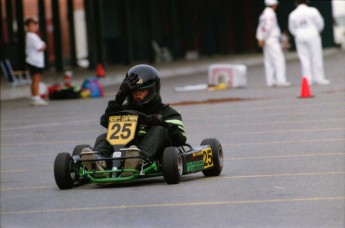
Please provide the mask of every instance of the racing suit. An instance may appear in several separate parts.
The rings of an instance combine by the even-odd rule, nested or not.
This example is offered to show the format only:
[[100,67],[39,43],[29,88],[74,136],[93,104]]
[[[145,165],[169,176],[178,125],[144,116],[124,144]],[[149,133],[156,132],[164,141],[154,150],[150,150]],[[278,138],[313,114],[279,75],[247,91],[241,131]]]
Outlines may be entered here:
[[[159,102],[148,110],[138,110],[138,108],[130,107],[128,104],[120,105],[113,100],[109,101],[104,114],[100,117],[100,124],[106,128],[108,127],[109,116],[119,111],[128,110],[134,110],[142,112],[148,115],[153,114],[160,115],[162,122],[161,124],[144,128],[140,125],[139,138],[131,143],[135,145],[141,150],[143,155],[149,158],[152,158],[160,156],[164,148],[170,146],[180,146],[186,144],[186,139],[184,126],[181,115],[174,109],[168,105]],[[106,134],[102,134],[97,138],[93,150],[101,152],[105,156],[110,156],[114,152],[112,146],[106,141]]]
[[305,4],[299,4],[295,10],[290,13],[289,18],[289,30],[295,38],[296,47],[299,58],[301,63],[302,71],[302,77],[306,77],[311,85],[312,82],[321,83],[325,81],[323,61],[322,52],[322,45],[320,36],[320,32],[322,31],[324,26],[324,22],[322,17],[317,9],[313,7],[310,7]]
[[286,75],[286,70],[285,59],[280,42],[281,32],[277,20],[276,14],[274,10],[270,7],[266,7],[260,16],[259,20],[259,24],[257,28],[256,35],[259,45],[263,47],[264,59],[264,63],[266,75],[266,83],[269,87],[277,85],[283,85],[287,84]]

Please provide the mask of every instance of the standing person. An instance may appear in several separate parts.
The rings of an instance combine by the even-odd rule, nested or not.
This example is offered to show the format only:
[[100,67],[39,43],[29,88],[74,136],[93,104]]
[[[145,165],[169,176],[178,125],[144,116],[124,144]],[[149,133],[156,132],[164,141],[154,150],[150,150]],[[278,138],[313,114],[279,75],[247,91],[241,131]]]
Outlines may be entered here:
[[256,33],[256,37],[259,46],[263,48],[264,58],[264,62],[266,77],[266,83],[268,87],[278,86],[279,87],[286,87],[291,85],[286,79],[286,70],[285,59],[281,45],[280,39],[281,37],[281,32],[278,24],[276,15],[275,11],[278,6],[278,0],[265,0],[266,7],[260,16],[259,20],[259,24]]
[[26,36],[26,61],[31,77],[32,81],[31,88],[31,97],[32,105],[36,106],[47,105],[48,103],[40,97],[39,92],[39,86],[42,76],[44,68],[44,51],[46,48],[46,44],[40,38],[36,33],[38,29],[38,22],[33,18],[28,18],[25,22],[26,27],[27,31]]
[[302,72],[302,76],[307,78],[310,85],[314,82],[320,85],[327,85],[331,82],[325,78],[324,73],[323,59],[322,48],[322,44],[320,34],[324,27],[324,21],[321,15],[317,9],[313,7],[307,6],[308,0],[297,0],[298,5],[296,9],[290,13],[289,18],[289,29],[291,34],[294,35],[297,52],[301,63]]

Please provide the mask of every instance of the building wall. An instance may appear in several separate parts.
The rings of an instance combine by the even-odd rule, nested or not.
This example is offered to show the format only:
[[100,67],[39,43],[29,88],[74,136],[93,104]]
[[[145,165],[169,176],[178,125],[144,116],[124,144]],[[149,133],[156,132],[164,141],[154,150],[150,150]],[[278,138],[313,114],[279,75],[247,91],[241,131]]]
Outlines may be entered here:
[[[258,0],[72,0],[75,14],[79,15],[77,24],[75,24],[77,53],[78,57],[88,56],[91,69],[98,63],[108,64],[129,63],[142,61],[149,62],[154,61],[154,51],[152,45],[153,40],[169,49],[175,59],[184,58],[187,52],[196,51],[202,56],[224,55],[234,53],[260,52],[256,44],[255,35],[258,18],[264,7],[264,1]],[[314,0],[311,4],[318,8],[324,17],[325,21],[325,29],[322,34],[324,47],[333,46],[333,25],[331,0]],[[71,58],[70,43],[70,33],[69,22],[67,18],[67,0],[59,0],[62,49],[62,53],[64,62]],[[48,45],[48,60],[52,65],[55,60],[53,33],[56,29],[53,25],[52,0],[43,0],[45,5],[47,34],[46,41]],[[12,2],[15,9],[15,2],[19,1],[6,0],[1,2],[2,30],[1,42],[4,47],[15,47],[24,41],[17,38],[15,31],[13,37],[9,35],[7,19],[8,13],[5,6],[8,2]],[[287,29],[288,14],[295,8],[295,1],[289,0],[281,0],[277,11],[278,19],[282,31]],[[38,0],[22,0],[24,18],[38,15]],[[79,26],[86,26],[86,30],[78,30]],[[17,15],[12,15],[14,23]],[[9,51],[13,48],[4,48]],[[84,52],[80,55],[82,48]],[[12,51],[6,52],[17,53]]]
[[[252,0],[170,0],[163,1],[157,0],[127,0],[125,5],[121,0],[114,2],[109,0],[102,3],[105,12],[102,12],[104,24],[102,30],[107,31],[103,38],[106,52],[105,58],[107,62],[127,62],[145,60],[153,60],[151,41],[155,39],[160,45],[168,47],[176,58],[183,58],[186,52],[193,50],[197,50],[199,54],[209,56],[222,54],[255,52],[260,51],[256,45],[255,34],[259,16],[265,7],[264,1]],[[325,20],[325,29],[322,34],[324,47],[333,46],[332,17],[331,0],[313,1],[311,5],[319,9]],[[277,11],[278,19],[282,31],[287,30],[289,13],[295,8],[295,1],[281,0]],[[133,50],[133,58],[129,60],[128,50]],[[109,53],[109,50],[114,48],[119,51]],[[114,34],[111,39],[108,34]]]

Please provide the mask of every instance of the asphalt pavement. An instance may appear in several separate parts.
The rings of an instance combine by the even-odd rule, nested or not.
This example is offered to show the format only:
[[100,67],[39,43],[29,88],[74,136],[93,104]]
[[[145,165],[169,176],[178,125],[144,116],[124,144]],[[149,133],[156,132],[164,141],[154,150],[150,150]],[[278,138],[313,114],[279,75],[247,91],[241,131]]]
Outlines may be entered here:
[[[245,88],[214,91],[202,90],[186,92],[176,92],[173,88],[207,83],[207,69],[210,63],[218,63],[230,58],[223,58],[193,62],[156,65],[162,76],[162,99],[182,114],[190,145],[199,145],[204,138],[216,138],[222,143],[224,154],[224,168],[220,176],[207,178],[200,173],[183,176],[180,184],[168,186],[162,177],[151,178],[124,184],[88,184],[77,186],[70,190],[59,190],[54,181],[53,169],[54,159],[59,152],[71,152],[76,144],[93,144],[97,136],[106,130],[99,125],[99,118],[106,106],[108,100],[113,98],[115,88],[123,72],[106,77],[113,83],[105,83],[105,98],[52,101],[45,107],[32,107],[24,96],[19,96],[15,99],[1,100],[1,180],[0,193],[1,198],[0,227],[188,227],[324,227],[345,228],[345,51],[325,50],[325,71],[332,84],[325,86],[311,85],[310,89],[314,97],[299,99],[301,83],[299,62],[292,52],[287,65],[287,77],[293,86],[286,88],[267,88],[264,81],[264,69],[259,55],[234,57],[228,63],[255,62],[248,66],[247,78],[248,84]],[[171,72],[182,72],[173,77]],[[194,72],[185,71],[195,68]]]

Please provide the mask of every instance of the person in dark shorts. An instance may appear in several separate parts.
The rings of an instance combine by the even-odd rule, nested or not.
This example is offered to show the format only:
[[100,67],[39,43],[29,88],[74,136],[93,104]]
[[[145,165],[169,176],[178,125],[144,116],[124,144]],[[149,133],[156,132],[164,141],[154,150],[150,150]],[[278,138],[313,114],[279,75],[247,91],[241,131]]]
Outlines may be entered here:
[[39,85],[42,78],[44,67],[44,51],[46,48],[46,44],[40,38],[36,33],[38,29],[38,22],[33,18],[26,19],[25,24],[27,30],[26,35],[26,60],[27,66],[31,76],[32,81],[31,88],[31,99],[32,105],[37,106],[47,105],[48,103],[40,97],[39,90]]

